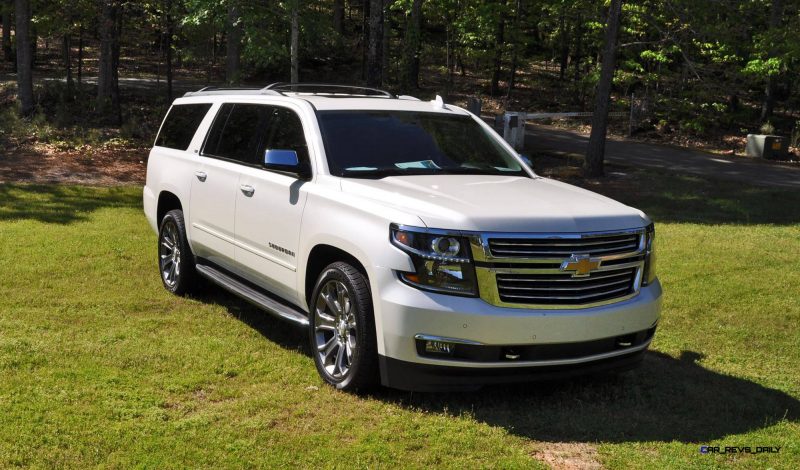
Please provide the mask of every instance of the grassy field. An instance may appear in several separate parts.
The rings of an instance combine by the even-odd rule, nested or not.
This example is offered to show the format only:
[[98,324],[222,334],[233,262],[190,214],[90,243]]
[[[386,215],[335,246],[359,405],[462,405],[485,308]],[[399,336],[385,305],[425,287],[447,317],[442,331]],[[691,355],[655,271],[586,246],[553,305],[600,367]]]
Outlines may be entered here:
[[[664,316],[652,350],[641,369],[616,377],[485,389],[473,394],[429,395],[380,390],[367,397],[351,396],[322,385],[299,331],[213,288],[197,299],[175,298],[162,289],[155,266],[155,238],[141,213],[139,188],[0,185],[0,467],[21,466],[52,467],[242,467],[265,466],[334,467],[543,467],[554,460],[587,467],[630,468],[800,468],[800,195],[653,173],[640,173],[605,191],[652,214],[658,223],[658,268],[665,290]],[[704,455],[700,445],[782,447],[776,455]]]

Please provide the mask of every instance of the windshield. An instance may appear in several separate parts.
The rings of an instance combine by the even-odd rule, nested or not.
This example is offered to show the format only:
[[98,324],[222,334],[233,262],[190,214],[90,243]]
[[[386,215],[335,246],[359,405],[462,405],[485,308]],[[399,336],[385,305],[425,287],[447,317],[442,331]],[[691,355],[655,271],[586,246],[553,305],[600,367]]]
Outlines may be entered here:
[[318,116],[330,170],[332,174],[346,177],[381,178],[386,176],[420,174],[479,174],[528,176],[516,159],[481,126],[470,117],[438,113],[398,111],[321,111]]

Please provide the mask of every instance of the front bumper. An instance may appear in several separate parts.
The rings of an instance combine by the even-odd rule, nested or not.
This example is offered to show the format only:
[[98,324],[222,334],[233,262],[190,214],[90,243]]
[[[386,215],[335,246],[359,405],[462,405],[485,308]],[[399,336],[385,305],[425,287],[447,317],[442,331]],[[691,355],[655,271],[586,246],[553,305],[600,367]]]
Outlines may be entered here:
[[621,356],[571,365],[560,365],[490,369],[467,367],[436,366],[405,361],[379,356],[382,384],[388,387],[403,390],[422,392],[460,391],[470,391],[478,389],[483,385],[551,380],[562,380],[582,375],[599,374],[623,371],[637,367],[643,359],[646,349]]
[[520,347],[553,346],[549,349],[592,343],[607,339],[611,341],[627,335],[654,330],[659,318],[662,291],[659,281],[644,287],[632,298],[613,304],[587,308],[546,310],[496,307],[478,298],[459,297],[425,292],[403,284],[387,269],[381,276],[379,309],[381,372],[383,384],[394,388],[419,390],[469,387],[486,383],[525,381],[538,377],[558,377],[629,366],[639,360],[651,341],[652,334],[635,346],[607,351],[587,351],[584,355],[572,353],[560,357],[552,354],[538,358],[535,352],[520,357],[516,360],[507,360],[502,357],[477,359],[467,356],[441,358],[420,353],[416,339],[419,335],[457,339],[491,349],[498,346]]

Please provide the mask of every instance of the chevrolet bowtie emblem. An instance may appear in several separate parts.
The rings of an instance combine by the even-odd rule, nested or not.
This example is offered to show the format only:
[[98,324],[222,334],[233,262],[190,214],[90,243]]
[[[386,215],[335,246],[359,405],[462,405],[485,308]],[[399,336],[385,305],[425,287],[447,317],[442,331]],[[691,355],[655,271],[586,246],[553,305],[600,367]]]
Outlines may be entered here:
[[589,276],[592,271],[596,270],[600,267],[601,261],[598,259],[594,259],[589,255],[584,254],[580,255],[573,255],[562,263],[560,269],[561,271],[572,272],[572,277],[584,277]]

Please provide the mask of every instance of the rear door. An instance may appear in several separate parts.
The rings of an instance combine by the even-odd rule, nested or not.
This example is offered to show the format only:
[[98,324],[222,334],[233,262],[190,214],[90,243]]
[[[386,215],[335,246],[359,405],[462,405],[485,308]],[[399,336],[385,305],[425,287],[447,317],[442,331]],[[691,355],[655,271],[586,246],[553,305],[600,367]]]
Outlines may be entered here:
[[[241,190],[237,193],[235,230],[237,239],[236,256],[237,262],[249,277],[259,284],[289,300],[296,300],[296,269],[301,220],[307,197],[307,183],[295,176],[266,170],[259,166],[243,168],[240,183]],[[265,150],[295,150],[300,160],[309,164],[309,153],[303,126],[297,113],[288,107],[269,106],[270,119],[258,154],[263,157]]]
[[269,116],[256,105],[235,103],[225,103],[220,108],[205,140],[192,181],[190,216],[193,244],[197,256],[203,257],[231,270],[236,270],[234,245],[235,241],[235,215],[240,173],[245,166],[255,164],[257,150],[261,142],[262,131]]
[[158,230],[161,220],[157,220],[157,202],[161,191],[167,191],[177,196],[183,203],[184,216],[188,224],[191,183],[190,177],[196,169],[198,152],[213,117],[212,103],[187,103],[173,104],[163,122],[149,157],[146,187],[144,191],[145,212],[154,228]]

